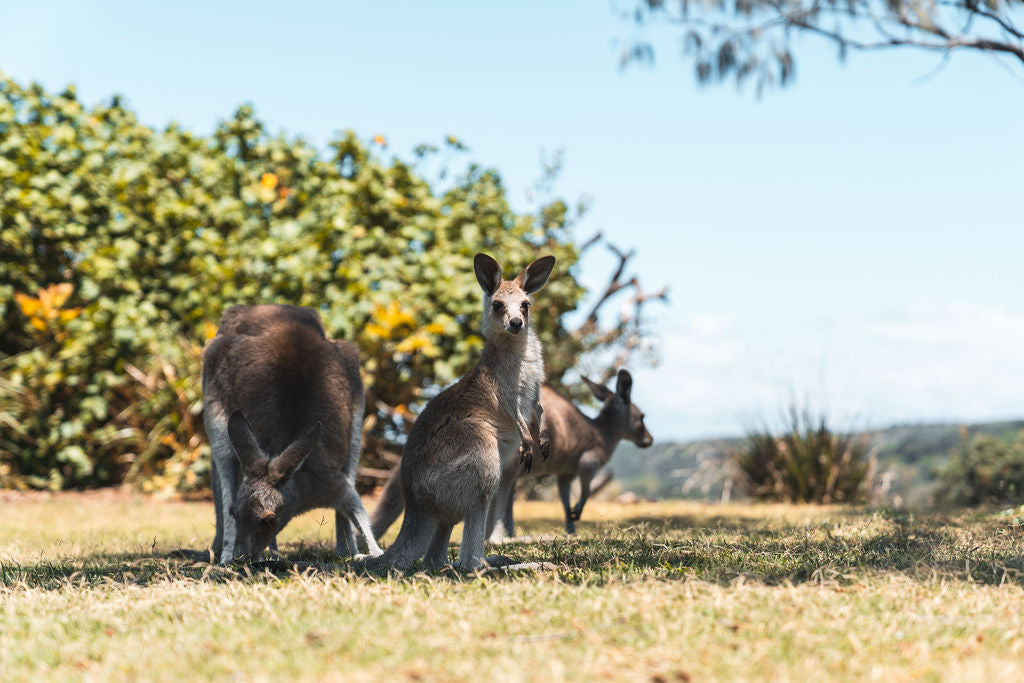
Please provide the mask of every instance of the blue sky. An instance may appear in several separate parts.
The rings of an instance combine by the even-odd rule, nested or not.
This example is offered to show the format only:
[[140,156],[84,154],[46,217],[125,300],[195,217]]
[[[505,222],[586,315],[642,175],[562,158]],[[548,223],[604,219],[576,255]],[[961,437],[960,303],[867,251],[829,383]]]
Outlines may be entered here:
[[[634,393],[657,438],[737,433],[758,420],[773,417],[791,396],[805,397],[843,421],[872,426],[898,421],[1023,417],[1024,405],[1024,72],[983,56],[958,54],[937,74],[922,80],[939,58],[917,53],[854,54],[841,66],[830,47],[811,37],[796,40],[797,82],[760,99],[729,84],[700,88],[668,27],[649,33],[659,51],[655,67],[618,70],[619,53],[637,31],[607,3],[221,3],[0,2],[0,69],[21,81],[38,80],[53,89],[74,82],[87,103],[119,91],[147,124],[175,121],[205,133],[242,102],[252,102],[268,126],[323,143],[340,128],[388,136],[389,151],[408,158],[412,146],[455,133],[472,148],[468,157],[501,170],[514,203],[524,210],[544,152],[564,149],[565,166],[554,192],[569,199],[591,196],[592,210],[577,228],[581,239],[600,229],[616,244],[638,250],[633,264],[647,287],[671,286],[671,304],[651,307],[662,348],[662,365],[656,370],[637,369]],[[603,283],[610,262],[598,251],[584,263],[583,277],[595,287]]]

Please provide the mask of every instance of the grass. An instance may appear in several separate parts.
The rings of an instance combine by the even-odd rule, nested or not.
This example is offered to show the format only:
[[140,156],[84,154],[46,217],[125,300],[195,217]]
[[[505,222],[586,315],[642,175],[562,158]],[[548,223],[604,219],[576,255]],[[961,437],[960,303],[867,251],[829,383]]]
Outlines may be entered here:
[[[522,504],[518,510],[523,533],[555,536],[506,546],[500,551],[516,559],[553,561],[556,570],[510,576],[445,574],[371,579],[343,572],[251,572],[166,557],[175,548],[203,549],[212,537],[213,506],[106,494],[47,496],[6,494],[0,501],[0,667],[4,680],[94,680],[211,678],[340,680],[421,679],[551,680],[593,678],[664,681],[718,679],[1024,680],[1024,531],[1015,517],[996,512],[916,513],[776,505],[714,505],[680,502],[633,505],[594,503],[586,510],[578,539],[560,536],[560,509],[551,503]],[[334,516],[317,511],[294,521],[282,536],[282,552],[290,559],[330,561]]]

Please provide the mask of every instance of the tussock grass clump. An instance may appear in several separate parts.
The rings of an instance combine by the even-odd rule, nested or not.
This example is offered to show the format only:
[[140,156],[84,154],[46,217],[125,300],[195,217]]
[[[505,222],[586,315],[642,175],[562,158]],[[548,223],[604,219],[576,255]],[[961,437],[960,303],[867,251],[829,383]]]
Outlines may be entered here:
[[735,462],[744,484],[755,499],[818,504],[859,502],[864,500],[874,466],[869,442],[865,436],[837,434],[829,428],[824,416],[814,416],[808,411],[800,412],[795,406],[790,408],[788,430],[778,437],[767,429],[749,434],[747,447],[735,454]]

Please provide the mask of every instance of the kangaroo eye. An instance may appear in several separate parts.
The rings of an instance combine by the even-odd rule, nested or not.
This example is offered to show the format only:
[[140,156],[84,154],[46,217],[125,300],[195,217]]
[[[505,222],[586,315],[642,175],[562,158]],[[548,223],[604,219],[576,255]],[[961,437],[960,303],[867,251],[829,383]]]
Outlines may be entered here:
[[500,313],[504,308],[503,302],[498,301],[494,301],[492,304],[492,310],[496,313]]
[[530,307],[530,303],[529,301],[525,301],[522,303],[522,307],[523,311],[528,311]]

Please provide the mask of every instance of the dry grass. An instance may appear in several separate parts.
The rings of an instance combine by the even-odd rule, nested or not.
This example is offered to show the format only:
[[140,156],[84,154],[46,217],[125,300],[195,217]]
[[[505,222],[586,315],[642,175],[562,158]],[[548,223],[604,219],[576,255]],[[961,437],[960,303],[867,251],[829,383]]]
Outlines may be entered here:
[[[919,515],[812,507],[667,503],[624,506],[607,503],[588,506],[579,539],[552,538],[507,546],[501,551],[517,559],[553,561],[556,571],[511,576],[419,575],[373,579],[337,572],[250,573],[165,557],[175,547],[203,548],[213,533],[210,503],[166,503],[144,498],[66,495],[6,497],[0,534],[0,665],[4,680],[55,678],[74,680],[217,678],[378,680],[382,678],[536,680],[603,678],[636,680],[743,679],[1023,680],[1024,672],[1024,533],[1014,517],[993,512]],[[333,533],[332,516],[317,512],[295,521],[284,533],[282,551],[291,559],[329,560]],[[553,534],[561,527],[558,507],[539,503],[519,507],[524,533]]]

